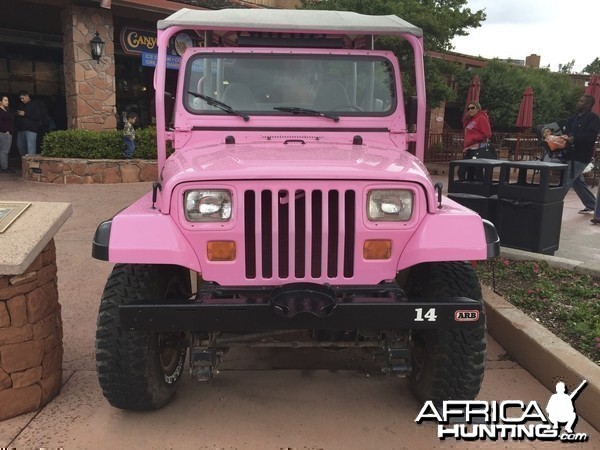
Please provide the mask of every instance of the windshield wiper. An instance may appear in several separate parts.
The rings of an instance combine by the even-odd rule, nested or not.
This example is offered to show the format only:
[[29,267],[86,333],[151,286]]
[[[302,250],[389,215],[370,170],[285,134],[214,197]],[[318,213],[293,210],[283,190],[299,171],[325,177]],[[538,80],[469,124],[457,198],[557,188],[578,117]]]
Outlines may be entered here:
[[212,97],[190,91],[187,92],[197,98],[204,100],[208,105],[216,107],[230,114],[233,114],[242,117],[245,121],[249,121],[250,116],[246,114],[236,110],[230,106]]
[[272,109],[284,112],[288,112],[297,115],[318,116],[332,119],[333,121],[337,122],[340,120],[338,115],[330,114],[315,110],[298,107],[275,107]]

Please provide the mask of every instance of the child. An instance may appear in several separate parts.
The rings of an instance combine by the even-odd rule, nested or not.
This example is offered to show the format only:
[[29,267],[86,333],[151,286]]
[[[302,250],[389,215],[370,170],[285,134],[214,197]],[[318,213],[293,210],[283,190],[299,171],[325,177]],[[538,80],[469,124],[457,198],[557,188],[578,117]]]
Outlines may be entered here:
[[564,154],[562,150],[566,149],[567,143],[567,136],[557,136],[553,134],[553,130],[547,127],[542,129],[542,139],[544,142],[544,146],[546,150],[546,153],[543,159],[545,161],[550,161],[553,159],[558,160],[562,162],[564,158]]
[[135,151],[135,130],[133,126],[137,119],[137,113],[131,111],[126,114],[126,121],[124,127],[124,133],[123,140],[125,145],[125,149],[122,155],[127,159],[131,159]]

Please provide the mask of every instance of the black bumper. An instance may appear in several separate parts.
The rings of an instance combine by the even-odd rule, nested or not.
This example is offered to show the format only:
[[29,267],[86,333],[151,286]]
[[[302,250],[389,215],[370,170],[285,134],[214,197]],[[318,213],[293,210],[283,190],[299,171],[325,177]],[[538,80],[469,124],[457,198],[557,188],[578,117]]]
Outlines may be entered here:
[[408,302],[366,297],[336,303],[325,315],[318,315],[312,312],[300,312],[291,317],[281,315],[278,311],[277,306],[267,300],[254,303],[221,299],[198,303],[157,304],[147,303],[134,303],[120,306],[121,328],[144,331],[247,331],[309,329],[330,330],[347,330],[358,329],[381,330],[474,327],[479,325],[485,320],[482,302],[462,297],[444,300],[428,301],[418,299]]

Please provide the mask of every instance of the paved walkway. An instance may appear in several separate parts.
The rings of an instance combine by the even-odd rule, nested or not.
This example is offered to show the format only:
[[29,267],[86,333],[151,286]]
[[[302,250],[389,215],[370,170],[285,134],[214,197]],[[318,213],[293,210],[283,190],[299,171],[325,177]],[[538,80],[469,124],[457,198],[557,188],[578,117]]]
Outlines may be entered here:
[[[268,351],[246,351],[229,353],[221,375],[212,382],[199,384],[184,376],[177,397],[165,408],[157,412],[133,413],[111,408],[101,395],[97,382],[94,359],[94,338],[99,298],[112,265],[91,258],[91,241],[97,224],[115,214],[150,189],[150,183],[123,185],[57,185],[26,182],[16,175],[0,174],[0,201],[56,201],[73,203],[73,215],[56,236],[59,290],[64,326],[64,386],[60,395],[39,412],[26,414],[0,423],[0,447],[33,448],[245,448],[253,449],[298,448],[356,449],[375,448],[468,448],[497,447],[495,442],[446,442],[436,439],[434,427],[415,425],[414,420],[418,406],[408,389],[407,381],[376,374],[363,356],[317,352],[284,354]],[[506,354],[505,350],[490,338],[485,379],[479,398],[498,401],[510,399],[535,400],[544,406],[551,393]],[[566,199],[560,247],[557,256],[579,260],[592,267],[600,268],[600,226],[589,225],[589,217],[576,214],[581,207],[573,192]],[[589,434],[590,442],[580,448],[599,448],[600,436],[585,420],[580,420],[575,430]],[[524,448],[558,447],[557,443],[509,442],[502,446]],[[435,178],[447,184],[442,175]]]

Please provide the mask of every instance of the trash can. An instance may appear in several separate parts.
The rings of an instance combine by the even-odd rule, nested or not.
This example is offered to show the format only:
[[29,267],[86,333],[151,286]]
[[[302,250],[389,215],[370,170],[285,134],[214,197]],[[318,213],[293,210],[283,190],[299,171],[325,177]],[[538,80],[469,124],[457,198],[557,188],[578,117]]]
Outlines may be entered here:
[[[499,180],[501,173],[500,168],[503,164],[503,161],[488,159],[466,159],[464,160],[457,160],[449,162],[449,172],[448,193],[465,193],[479,195],[485,197],[489,197],[496,194],[499,184]],[[467,178],[461,179],[458,176],[458,171],[462,168],[467,170]]]
[[524,200],[530,200],[535,202],[548,203],[563,201],[565,194],[565,185],[568,165],[564,164],[538,161],[518,161],[514,162],[505,162],[502,166],[497,191],[499,198],[508,198]]
[[[491,159],[466,159],[462,160],[451,161],[449,165],[448,198],[449,198],[479,214],[482,218],[494,222],[495,218],[495,213],[500,174],[500,168],[504,162]],[[466,172],[466,178],[460,178],[459,173],[460,169]]]
[[493,223],[495,222],[496,210],[496,204],[498,199],[497,195],[486,197],[480,195],[464,193],[448,193],[447,197],[468,208],[477,213],[483,219],[489,220]]
[[501,167],[495,215],[495,223],[502,246],[551,255],[559,248],[563,206],[563,200],[566,193],[565,184],[568,166],[565,164],[549,163],[538,161],[518,161],[514,162],[505,162]]

